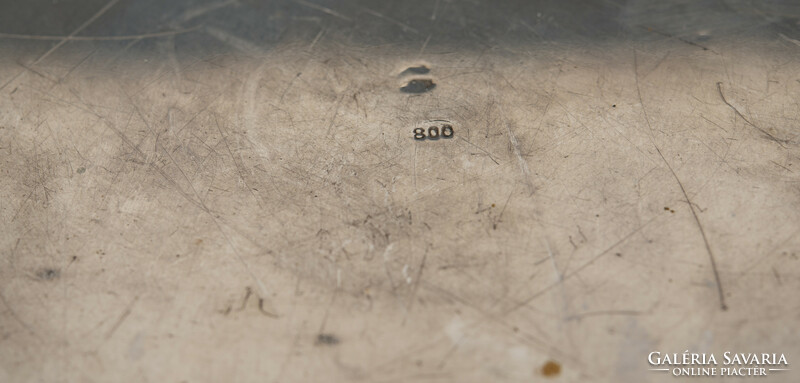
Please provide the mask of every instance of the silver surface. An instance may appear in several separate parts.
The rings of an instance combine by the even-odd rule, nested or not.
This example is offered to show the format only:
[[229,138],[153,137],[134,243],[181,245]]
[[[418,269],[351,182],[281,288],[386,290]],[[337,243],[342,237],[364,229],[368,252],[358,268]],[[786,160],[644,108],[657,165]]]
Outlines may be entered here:
[[[212,382],[461,381],[658,382],[680,379],[649,368],[648,353],[784,353],[792,365],[800,358],[800,154],[798,150],[800,83],[800,4],[788,1],[404,1],[111,1],[0,1],[0,382]],[[796,382],[797,371],[782,371],[760,378],[687,378],[696,381]],[[415,141],[414,128],[452,124],[454,138]],[[420,94],[400,90],[415,78],[436,84]],[[423,65],[429,73],[408,73],[405,69]]]

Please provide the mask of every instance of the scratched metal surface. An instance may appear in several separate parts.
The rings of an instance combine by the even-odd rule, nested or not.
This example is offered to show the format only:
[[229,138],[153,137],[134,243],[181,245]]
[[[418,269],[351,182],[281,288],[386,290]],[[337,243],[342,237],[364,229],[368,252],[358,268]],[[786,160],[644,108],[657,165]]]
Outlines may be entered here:
[[[646,369],[648,352],[774,352],[800,358],[800,152],[798,146],[800,107],[800,6],[791,1],[403,1],[87,1],[2,1],[0,14],[0,382],[155,382],[486,381],[639,382],[673,380]],[[442,119],[453,125],[454,138],[417,141],[412,130]],[[399,90],[412,79],[430,79],[436,86],[416,95]],[[795,372],[759,380],[774,382],[797,380]],[[429,67],[427,74],[400,75],[407,67]]]

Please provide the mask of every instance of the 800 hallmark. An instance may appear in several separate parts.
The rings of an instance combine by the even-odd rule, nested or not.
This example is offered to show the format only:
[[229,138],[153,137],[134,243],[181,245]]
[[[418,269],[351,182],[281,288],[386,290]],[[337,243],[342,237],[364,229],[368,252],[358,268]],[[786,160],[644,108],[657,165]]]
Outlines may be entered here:
[[440,138],[452,138],[454,135],[454,130],[452,125],[446,123],[441,125],[441,129],[439,126],[433,125],[426,129],[424,128],[415,128],[413,131],[415,140],[423,140],[427,139],[432,140],[437,140]]

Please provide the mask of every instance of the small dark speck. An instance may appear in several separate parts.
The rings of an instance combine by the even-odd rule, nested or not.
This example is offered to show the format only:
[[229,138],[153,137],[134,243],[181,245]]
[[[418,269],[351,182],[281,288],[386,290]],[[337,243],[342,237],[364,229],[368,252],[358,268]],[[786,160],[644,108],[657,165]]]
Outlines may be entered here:
[[622,255],[623,254],[619,253],[614,254],[618,257],[622,257]]
[[403,76],[417,74],[426,74],[430,72],[430,70],[427,66],[423,65],[418,65],[420,66],[410,67],[401,72],[399,76]]
[[612,108],[616,108],[616,104],[614,104],[613,103]]
[[406,86],[400,88],[401,91],[407,93],[423,93],[431,90],[437,86],[431,79],[413,79],[408,82]]
[[668,207],[664,207],[665,212],[666,211],[669,211],[671,209]]
[[45,269],[40,269],[36,274],[37,277],[43,280],[52,280],[58,278],[60,275],[60,271],[55,269],[47,268],[43,268]]
[[315,344],[320,345],[335,345],[339,343],[341,343],[340,342],[339,338],[332,334],[321,333],[317,336]]
[[77,173],[79,174],[83,174],[86,170],[86,168],[85,167],[81,167],[77,169]]

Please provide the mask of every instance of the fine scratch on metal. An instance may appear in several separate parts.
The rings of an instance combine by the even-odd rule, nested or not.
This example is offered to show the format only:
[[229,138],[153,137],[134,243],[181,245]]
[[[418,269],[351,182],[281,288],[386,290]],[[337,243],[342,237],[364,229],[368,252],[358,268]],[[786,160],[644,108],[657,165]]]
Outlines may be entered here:
[[597,260],[611,252],[615,248],[625,242],[643,229],[655,220],[658,217],[653,217],[624,236],[601,252],[594,256],[589,260],[568,274],[565,275],[555,283],[552,283],[541,289],[527,298],[514,305],[510,308],[502,312],[502,315],[507,315],[524,307],[566,281],[571,278],[578,275],[583,270],[596,263]]
[[302,5],[322,12],[341,19],[347,21],[354,21],[350,18],[332,9],[322,6],[313,3],[305,0],[292,0],[295,2]]
[[[462,137],[459,137],[465,142],[466,142],[470,145],[480,150],[486,154],[496,165],[500,165],[500,163],[495,159],[493,155],[484,149],[478,146],[466,139]],[[516,138],[513,139],[516,140]]]
[[683,184],[675,172],[673,168],[664,156],[659,147],[656,145],[652,127],[650,121],[642,96],[639,84],[638,63],[638,58],[636,50],[634,48],[634,62],[635,80],[637,93],[643,114],[649,130],[651,142],[662,160],[676,181],[694,219],[703,240],[709,259],[717,289],[720,307],[724,311],[728,309],[726,304],[721,281],[718,270],[715,258],[708,239],[702,224],[695,210],[694,204],[689,197]]
[[546,240],[544,240],[548,255],[549,259],[550,259],[553,270],[556,276],[556,281],[558,282],[562,282],[563,280],[563,275],[559,272],[554,256],[550,247],[549,241],[545,239]]
[[211,26],[207,26],[203,28],[206,33],[218,40],[244,53],[258,57],[266,55],[266,50],[252,42],[237,36],[225,30]]
[[800,47],[800,40],[790,38],[782,33],[777,34],[783,39],[799,47]]
[[784,140],[780,140],[770,133],[758,126],[753,123],[747,118],[735,107],[731,103],[727,101],[722,90],[722,82],[717,82],[716,84],[718,92],[723,102],[724,103],[733,110],[735,114],[741,118],[749,125],[756,129],[783,148],[786,149],[786,146],[784,144]]
[[388,17],[383,14],[370,9],[365,7],[360,8],[369,14],[374,16],[387,21],[400,27],[405,31],[409,31],[415,34],[420,34],[419,30],[399,21],[392,18]]
[[528,189],[529,195],[533,195],[535,191],[531,178],[530,170],[526,161],[523,157],[520,151],[520,145],[515,135],[512,130],[510,125],[506,118],[505,112],[501,104],[497,102],[498,107],[503,123],[506,127],[507,135],[511,144],[514,154],[517,158],[519,167],[523,175],[523,179]]
[[197,30],[202,27],[198,25],[193,27],[178,29],[172,31],[156,32],[133,35],[107,36],[64,36],[42,35],[29,35],[5,33],[0,33],[0,38],[23,40],[41,40],[45,41],[49,40],[66,41],[121,41],[147,39],[173,36],[192,32]]
[[31,65],[35,65],[39,63],[50,55],[80,32],[91,24],[105,13],[116,4],[120,0],[111,0],[91,17],[78,27],[71,33],[65,38],[61,40],[54,46],[37,58]]
[[139,299],[139,296],[135,296],[131,301],[126,307],[125,309],[114,324],[109,330],[106,334],[105,339],[106,340],[110,339],[120,326],[128,317],[132,311],[133,307]]

